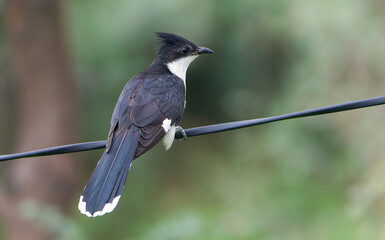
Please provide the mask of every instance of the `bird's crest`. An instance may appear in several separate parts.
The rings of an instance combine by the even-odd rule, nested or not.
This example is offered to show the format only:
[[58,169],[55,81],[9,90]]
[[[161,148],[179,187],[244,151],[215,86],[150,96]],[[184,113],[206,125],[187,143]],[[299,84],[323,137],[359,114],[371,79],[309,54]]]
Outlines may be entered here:
[[165,45],[169,45],[173,46],[174,45],[185,44],[189,44],[194,45],[193,43],[186,39],[180,36],[174,34],[161,32],[156,32],[156,34],[158,38],[160,44]]

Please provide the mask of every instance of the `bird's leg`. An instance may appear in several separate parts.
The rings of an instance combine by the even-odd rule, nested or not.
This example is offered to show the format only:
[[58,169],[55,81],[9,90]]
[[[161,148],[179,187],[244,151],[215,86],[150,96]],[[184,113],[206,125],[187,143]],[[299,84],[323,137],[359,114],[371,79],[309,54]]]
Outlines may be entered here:
[[[180,133],[183,137],[186,141],[187,140],[187,136],[183,128],[179,126],[176,126],[175,131]],[[178,141],[181,141],[181,139],[178,139]]]

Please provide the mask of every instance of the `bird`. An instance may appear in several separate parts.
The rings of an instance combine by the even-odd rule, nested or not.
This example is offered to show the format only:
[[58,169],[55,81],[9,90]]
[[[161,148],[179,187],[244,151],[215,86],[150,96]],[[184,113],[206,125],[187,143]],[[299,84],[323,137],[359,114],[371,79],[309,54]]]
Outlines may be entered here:
[[101,216],[114,210],[121,196],[124,185],[133,160],[137,158],[149,150],[162,140],[166,150],[171,147],[176,132],[180,132],[184,138],[188,138],[183,129],[178,125],[182,118],[186,104],[186,72],[191,62],[201,55],[214,53],[211,49],[198,46],[185,38],[171,33],[155,32],[160,44],[155,59],[148,68],[131,78],[124,87],[118,100],[113,112],[105,150],[80,197],[78,207],[81,213],[89,217]]

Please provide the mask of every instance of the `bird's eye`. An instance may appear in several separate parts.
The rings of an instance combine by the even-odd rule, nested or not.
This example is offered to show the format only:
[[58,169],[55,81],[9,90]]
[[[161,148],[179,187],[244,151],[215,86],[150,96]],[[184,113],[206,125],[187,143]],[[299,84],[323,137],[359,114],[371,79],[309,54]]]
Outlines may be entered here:
[[189,49],[188,47],[184,47],[183,49],[182,47],[182,52],[185,53],[186,53],[190,50]]

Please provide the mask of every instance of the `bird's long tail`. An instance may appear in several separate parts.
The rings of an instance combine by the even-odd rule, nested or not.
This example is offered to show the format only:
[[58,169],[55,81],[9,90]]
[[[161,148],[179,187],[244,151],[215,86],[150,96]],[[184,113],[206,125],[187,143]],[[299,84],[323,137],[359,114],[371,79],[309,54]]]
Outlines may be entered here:
[[111,147],[108,152],[104,152],[83,192],[78,205],[80,212],[90,217],[100,216],[110,212],[115,208],[119,200],[121,194],[136,150],[140,135],[138,129],[132,127],[129,129],[121,130],[120,128],[117,132],[115,132],[112,140]]

